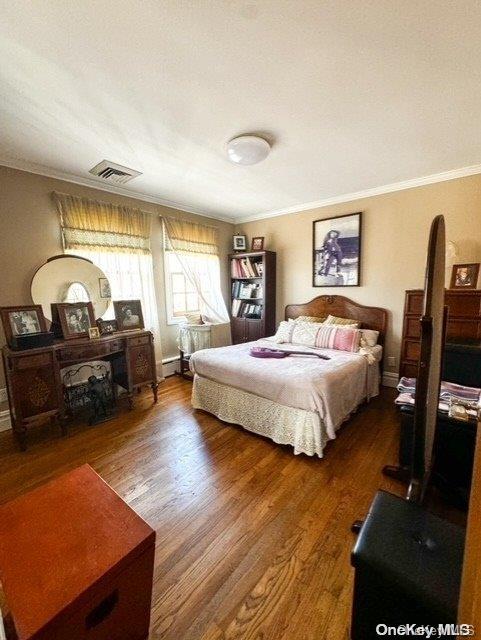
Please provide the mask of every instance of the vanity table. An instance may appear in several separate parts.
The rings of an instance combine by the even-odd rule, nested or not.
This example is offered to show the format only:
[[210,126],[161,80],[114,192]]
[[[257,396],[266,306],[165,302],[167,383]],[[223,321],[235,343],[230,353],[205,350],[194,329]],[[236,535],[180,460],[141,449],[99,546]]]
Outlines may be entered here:
[[[110,322],[109,332],[98,337],[90,334],[95,325],[95,319],[113,315],[109,281],[102,270],[88,259],[74,255],[62,254],[48,259],[36,272],[31,282],[31,295],[34,307],[20,307],[20,312],[14,307],[2,307],[2,317],[9,346],[3,347],[2,354],[13,430],[22,450],[26,449],[28,429],[38,423],[48,421],[59,422],[65,435],[67,429],[68,419],[72,412],[70,391],[76,385],[103,381],[92,373],[96,367],[83,365],[97,361],[105,362],[110,370],[108,382],[114,401],[119,386],[123,389],[131,407],[134,392],[147,384],[151,386],[156,403],[158,386],[153,334],[144,328],[142,314],[137,315],[137,327],[114,332],[115,321]],[[90,306],[88,332],[78,321],[72,332],[68,325],[62,327],[53,316],[57,307],[70,305],[73,309]],[[81,369],[90,370],[89,376],[73,381],[62,371],[77,366],[76,377]],[[88,399],[92,407],[97,399],[100,407],[104,399],[98,389]],[[17,349],[19,338],[32,338],[29,348]],[[45,332],[50,322],[57,338],[52,341],[52,335]],[[49,339],[42,341],[35,338],[49,335]],[[17,316],[23,314],[19,325]],[[95,330],[99,336],[100,328]]]
[[11,416],[12,428],[22,450],[26,449],[27,432],[30,427],[47,419],[59,421],[65,434],[68,426],[60,371],[65,367],[95,360],[104,360],[110,363],[112,374],[112,381],[126,390],[129,403],[132,404],[134,391],[144,385],[151,384],[155,403],[158,389],[152,332],[144,330],[134,330],[114,333],[95,339],[57,340],[50,346],[20,351],[15,351],[6,346],[3,349],[3,359]]

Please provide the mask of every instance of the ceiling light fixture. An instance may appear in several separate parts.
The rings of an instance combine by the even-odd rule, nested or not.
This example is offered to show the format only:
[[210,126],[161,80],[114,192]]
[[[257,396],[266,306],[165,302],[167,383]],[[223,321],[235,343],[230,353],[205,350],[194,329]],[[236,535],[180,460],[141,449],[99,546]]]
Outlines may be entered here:
[[253,135],[242,135],[232,139],[227,146],[227,154],[230,161],[236,164],[245,165],[252,165],[260,162],[268,156],[271,148],[269,143],[261,137]]

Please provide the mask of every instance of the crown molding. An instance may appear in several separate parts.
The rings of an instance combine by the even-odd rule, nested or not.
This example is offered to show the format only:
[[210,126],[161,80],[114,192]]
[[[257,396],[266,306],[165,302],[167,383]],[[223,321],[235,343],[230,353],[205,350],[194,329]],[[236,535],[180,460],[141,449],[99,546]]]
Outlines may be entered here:
[[305,211],[348,202],[422,186],[469,176],[481,173],[481,164],[455,169],[427,176],[394,183],[365,190],[292,206],[286,208],[244,217],[239,217],[234,219],[234,224],[238,224],[275,217],[283,215],[300,213]]
[[234,224],[233,218],[203,212],[195,208],[180,203],[138,192],[134,192],[120,186],[102,184],[93,178],[83,177],[68,173],[59,171],[39,164],[21,160],[13,160],[0,157],[0,165],[19,170],[92,188],[102,191],[124,196],[143,201],[167,207],[200,216]]

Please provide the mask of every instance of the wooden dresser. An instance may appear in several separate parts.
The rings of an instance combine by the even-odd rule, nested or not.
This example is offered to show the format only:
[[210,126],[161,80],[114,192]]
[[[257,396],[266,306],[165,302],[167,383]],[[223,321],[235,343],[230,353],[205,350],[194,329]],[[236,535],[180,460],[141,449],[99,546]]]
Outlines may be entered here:
[[155,532],[88,465],[84,465],[0,506],[0,576],[9,613],[6,618],[7,638],[22,640],[144,640],[148,639],[155,549]]
[[[451,289],[445,291],[445,302],[448,307],[447,339],[455,338],[481,339],[481,290],[459,290]],[[402,339],[400,359],[400,376],[416,377],[420,348],[420,320],[423,304],[423,290],[406,290],[405,300]]]
[[51,346],[19,351],[15,351],[7,347],[3,347],[3,361],[7,384],[7,389],[11,415],[12,428],[23,451],[26,447],[26,438],[28,427],[46,419],[59,420],[65,431],[66,415],[61,374],[61,370],[72,365],[95,360],[105,360],[110,362],[113,382],[126,389],[130,402],[134,390],[142,385],[151,384],[155,403],[157,399],[157,377],[152,332],[143,330],[134,330],[111,334],[95,339],[82,338],[71,340],[58,340]]

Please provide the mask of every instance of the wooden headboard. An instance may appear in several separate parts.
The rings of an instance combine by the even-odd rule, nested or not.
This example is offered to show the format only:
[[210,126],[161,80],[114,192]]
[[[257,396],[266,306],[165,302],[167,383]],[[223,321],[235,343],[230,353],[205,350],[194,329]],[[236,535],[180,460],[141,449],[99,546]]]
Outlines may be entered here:
[[385,336],[388,316],[387,310],[379,307],[364,306],[346,297],[338,295],[321,295],[306,303],[302,304],[295,304],[286,306],[285,313],[286,320],[290,319],[294,319],[301,315],[323,317],[327,317],[329,314],[340,317],[353,319],[361,323],[361,328],[370,329],[379,331],[379,335],[378,344],[384,345]]

